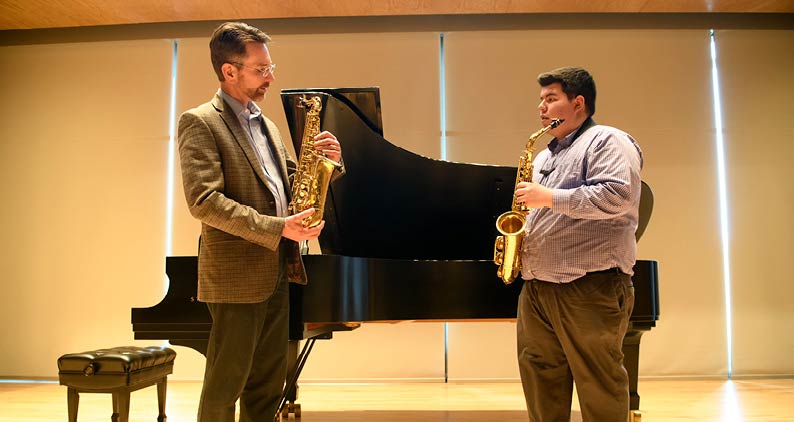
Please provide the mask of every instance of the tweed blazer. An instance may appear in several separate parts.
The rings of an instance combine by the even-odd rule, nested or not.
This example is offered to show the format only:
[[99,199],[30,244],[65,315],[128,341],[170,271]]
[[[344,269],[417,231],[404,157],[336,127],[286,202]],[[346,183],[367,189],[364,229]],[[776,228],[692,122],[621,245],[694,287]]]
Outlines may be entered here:
[[[202,223],[198,263],[198,299],[204,302],[227,303],[256,303],[266,299],[275,291],[280,269],[279,251],[286,255],[288,281],[306,284],[306,274],[301,259],[297,242],[281,237],[286,218],[276,216],[275,198],[267,187],[265,174],[254,150],[232,109],[223,101],[220,90],[211,101],[183,113],[179,118],[178,141],[184,191],[190,213]],[[279,132],[273,122],[263,116],[266,133],[283,180],[287,182],[296,170],[296,164],[288,155]],[[291,192],[289,185],[284,188],[288,196]]]

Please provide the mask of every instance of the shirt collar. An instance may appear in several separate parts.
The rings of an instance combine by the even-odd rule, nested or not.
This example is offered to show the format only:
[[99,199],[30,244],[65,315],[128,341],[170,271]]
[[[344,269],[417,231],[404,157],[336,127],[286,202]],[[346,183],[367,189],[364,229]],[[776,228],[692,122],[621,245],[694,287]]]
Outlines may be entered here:
[[548,144],[548,149],[554,154],[555,154],[566,148],[568,148],[584,130],[595,124],[591,117],[588,117],[583,123],[582,125],[572,132],[561,139],[555,138]]

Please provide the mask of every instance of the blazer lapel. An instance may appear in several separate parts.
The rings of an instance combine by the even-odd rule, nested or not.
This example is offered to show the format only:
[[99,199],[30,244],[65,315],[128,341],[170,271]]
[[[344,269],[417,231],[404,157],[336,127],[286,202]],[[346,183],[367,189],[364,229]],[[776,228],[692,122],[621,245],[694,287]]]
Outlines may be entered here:
[[234,114],[231,109],[226,106],[220,94],[216,94],[212,101],[213,105],[219,113],[221,118],[232,133],[235,140],[244,152],[250,164],[263,184],[267,187],[267,180],[262,166],[254,150],[240,124],[238,118]]

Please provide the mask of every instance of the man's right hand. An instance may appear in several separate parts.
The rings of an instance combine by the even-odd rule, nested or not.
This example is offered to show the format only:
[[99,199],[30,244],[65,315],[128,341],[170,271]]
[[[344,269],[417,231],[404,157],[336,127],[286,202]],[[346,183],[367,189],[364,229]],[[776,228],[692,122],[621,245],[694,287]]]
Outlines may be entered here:
[[289,239],[300,242],[301,241],[315,239],[319,236],[324,226],[325,222],[323,221],[318,225],[311,228],[307,228],[303,226],[303,219],[315,214],[315,209],[311,208],[294,215],[288,216],[282,232],[282,236]]

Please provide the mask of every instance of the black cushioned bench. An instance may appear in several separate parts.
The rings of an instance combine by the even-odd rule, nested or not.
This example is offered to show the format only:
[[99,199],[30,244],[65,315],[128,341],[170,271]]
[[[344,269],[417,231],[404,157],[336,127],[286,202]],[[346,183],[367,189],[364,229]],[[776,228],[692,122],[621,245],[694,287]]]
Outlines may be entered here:
[[69,422],[76,422],[79,402],[79,393],[112,393],[113,411],[111,418],[112,422],[128,422],[129,415],[130,393],[157,383],[159,413],[157,422],[164,422],[166,418],[165,410],[167,375],[172,373],[176,352],[166,347],[140,347],[128,346],[97,350],[80,353],[65,354],[58,359],[59,377],[60,384],[68,387],[67,396]]

